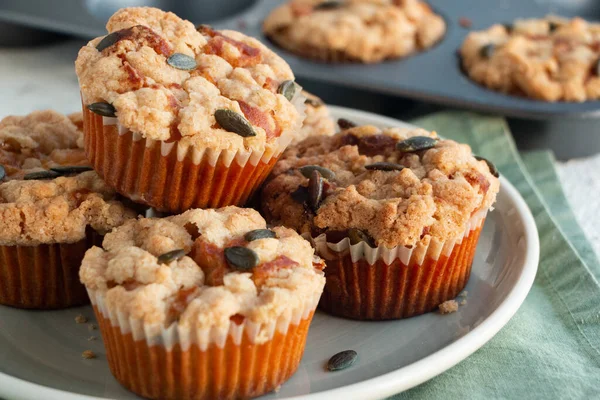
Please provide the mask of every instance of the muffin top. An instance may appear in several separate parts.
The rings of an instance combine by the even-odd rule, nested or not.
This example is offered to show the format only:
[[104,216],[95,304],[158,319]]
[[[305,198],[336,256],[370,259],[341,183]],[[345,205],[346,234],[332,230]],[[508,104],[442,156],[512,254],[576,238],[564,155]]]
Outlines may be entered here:
[[302,127],[294,137],[292,143],[295,144],[311,136],[328,136],[334,134],[336,130],[334,122],[330,115],[329,109],[320,98],[303,90],[303,96],[306,97],[305,103],[306,107],[305,111],[306,117],[302,126]]
[[327,61],[338,61],[327,54],[336,53],[342,54],[341,61],[354,61],[370,63],[403,56],[431,46],[442,37],[446,29],[444,20],[433,12],[426,3],[416,0],[292,0],[276,9],[264,20],[263,29],[266,35],[280,46],[300,55],[317,58]]
[[0,163],[3,167],[5,172],[4,180],[21,179],[27,174],[46,169],[63,166],[83,166],[88,165],[83,148],[83,135],[81,129],[76,125],[78,115],[74,114],[68,117],[51,110],[33,112],[25,116],[8,116],[0,121]]
[[135,212],[127,208],[120,202],[116,200],[116,193],[106,185],[94,171],[88,171],[72,177],[62,176],[52,180],[12,180],[0,184],[0,245],[31,245],[61,243],[72,243],[84,239],[86,235],[86,228],[90,227],[99,233],[104,234],[125,221],[136,216]]
[[[349,230],[359,230],[359,235],[367,234],[366,241],[372,245],[391,247],[400,246],[413,246],[421,241],[426,244],[433,239],[444,241],[463,233],[470,218],[479,211],[489,209],[495,200],[499,187],[499,181],[484,160],[479,161],[472,154],[469,146],[449,140],[439,140],[436,133],[418,129],[391,128],[382,130],[373,126],[352,127],[331,137],[317,137],[309,138],[286,151],[273,170],[274,177],[265,187],[262,194],[262,207],[270,222],[292,227],[302,233],[309,233],[314,237],[326,232],[328,241],[336,242],[349,235]],[[317,173],[310,167],[315,165],[328,168]]]
[[110,117],[113,111],[122,126],[147,138],[171,142],[177,141],[179,145],[220,150],[262,150],[275,146],[278,138],[300,128],[303,118],[302,108],[293,106],[299,93],[295,84],[283,83],[294,80],[294,75],[286,62],[255,39],[234,31],[216,31],[204,25],[196,29],[192,23],[181,19],[172,13],[149,7],[121,9],[110,18],[106,27],[110,35],[94,39],[81,49],[75,64],[84,104],[105,103],[103,114]]
[[465,70],[471,79],[492,89],[506,93],[524,96],[546,101],[582,101],[600,98],[600,66],[598,62],[600,55],[600,24],[589,23],[580,18],[566,19],[553,16],[548,16],[542,19],[520,19],[511,24],[502,25],[497,24],[484,31],[472,32],[466,38],[461,49],[462,61]]
[[255,210],[232,207],[218,209],[193,209],[182,214],[161,219],[147,218],[130,221],[105,236],[102,248],[94,247],[87,252],[79,276],[89,290],[107,292],[105,297],[108,308],[117,309],[147,324],[168,326],[175,322],[184,327],[228,327],[232,321],[239,324],[246,319],[255,323],[268,323],[312,300],[314,307],[324,285],[323,262],[315,255],[311,245],[294,231],[284,227],[275,227],[268,231],[265,221]]

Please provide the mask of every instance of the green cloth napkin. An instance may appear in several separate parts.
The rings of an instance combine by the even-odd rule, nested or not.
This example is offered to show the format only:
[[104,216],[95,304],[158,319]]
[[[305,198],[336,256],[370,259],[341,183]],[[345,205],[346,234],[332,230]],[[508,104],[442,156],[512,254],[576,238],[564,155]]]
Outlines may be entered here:
[[532,289],[524,303],[512,320],[488,343],[461,363],[443,374],[417,387],[393,397],[393,399],[416,399],[543,398],[547,399],[600,398],[600,263],[574,216],[563,192],[554,167],[552,153],[541,151],[519,155],[506,123],[502,118],[478,115],[473,113],[452,111],[438,113],[412,121],[416,125],[443,133],[446,137],[471,144],[474,152],[491,160],[521,193],[533,213],[539,232],[541,249],[539,269]]

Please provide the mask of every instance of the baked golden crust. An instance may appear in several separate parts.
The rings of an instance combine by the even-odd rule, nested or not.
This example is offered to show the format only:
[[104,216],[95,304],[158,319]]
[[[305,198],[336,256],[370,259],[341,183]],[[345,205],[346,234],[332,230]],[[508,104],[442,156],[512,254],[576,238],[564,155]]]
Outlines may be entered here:
[[567,19],[549,16],[542,19],[521,19],[508,26],[497,24],[484,31],[472,32],[467,36],[460,50],[464,70],[471,79],[491,89],[510,94],[527,96],[534,99],[552,102],[557,101],[581,102],[600,98],[600,79],[598,65],[600,54],[600,24],[589,23],[580,18]]
[[78,117],[74,115],[68,117],[51,110],[33,112],[25,116],[8,116],[0,121],[0,164],[4,167],[6,174],[5,180],[16,179],[21,179],[25,174],[59,166],[83,166],[88,165],[82,146],[83,133],[73,121]]
[[416,0],[349,0],[337,2],[339,7],[318,7],[324,0],[292,0],[274,10],[264,21],[263,30],[268,37],[283,48],[300,55],[327,61],[353,61],[367,63],[373,63],[388,59],[401,57],[431,47],[444,35],[446,28],[444,20],[433,12],[426,3]]
[[329,136],[334,134],[336,130],[335,123],[331,117],[328,107],[323,102],[320,98],[303,90],[303,94],[306,99],[306,107],[305,111],[306,117],[303,123],[302,127],[294,137],[292,144],[296,144],[310,136]]
[[[94,39],[80,50],[75,64],[84,103],[107,102],[114,106],[119,123],[130,130],[150,139],[173,142],[202,149],[229,150],[261,150],[275,146],[278,137],[297,131],[300,127],[304,116],[285,96],[277,92],[279,85],[286,80],[294,80],[294,75],[286,62],[255,39],[233,31],[215,31],[205,25],[197,30],[192,23],[181,19],[172,13],[147,7],[121,9],[108,20],[107,29],[113,36]],[[254,129],[256,136],[244,137],[223,129],[215,119],[217,109],[228,109],[244,116]],[[178,69],[168,62],[169,57],[177,53],[194,59],[197,66],[190,70]],[[113,44],[98,51],[97,46],[105,39],[112,39]]]
[[[244,237],[249,231],[266,228],[265,220],[254,210],[231,207],[219,209],[194,209],[179,215],[161,219],[144,218],[126,223],[106,236],[103,243],[103,249],[96,247],[88,251],[83,261],[80,276],[88,290],[105,291],[108,308],[119,310],[146,323],[167,326],[176,321],[182,326],[228,326],[231,318],[247,318],[256,323],[268,323],[287,311],[294,309],[308,298],[320,295],[324,285],[321,260],[314,256],[314,251],[308,242],[291,229],[278,227],[272,229],[276,237],[247,241]],[[258,257],[258,264],[247,271],[235,269],[225,260],[224,249],[233,246],[242,246],[255,252]],[[164,253],[182,248],[186,255],[167,263],[160,264],[158,257]]]
[[[373,126],[362,126],[349,129],[330,137],[309,138],[297,145],[289,148],[274,168],[273,176],[262,192],[262,208],[269,222],[289,226],[301,233],[318,234],[329,231],[346,231],[352,227],[366,232],[375,240],[375,244],[391,248],[397,246],[413,246],[420,241],[426,243],[433,238],[443,241],[463,234],[469,220],[476,212],[491,208],[499,188],[499,180],[493,176],[485,162],[474,159],[469,146],[449,140],[439,140],[433,148],[404,154],[394,148],[396,143],[410,137],[421,136],[437,138],[436,133],[418,129],[391,128],[382,130]],[[323,198],[316,210],[307,206],[299,192],[308,185],[308,180],[297,168],[308,165],[319,165],[327,168],[335,173],[335,178],[324,181]],[[387,162],[405,166],[401,171],[367,170],[365,166],[377,162]]]
[[120,202],[116,200],[116,193],[105,185],[95,172],[89,171],[73,177],[61,177],[51,180],[13,180],[0,184],[0,245],[31,245],[61,243],[73,243],[84,239],[86,228],[90,227],[101,234],[105,234],[115,227],[136,216],[135,212],[127,208]]

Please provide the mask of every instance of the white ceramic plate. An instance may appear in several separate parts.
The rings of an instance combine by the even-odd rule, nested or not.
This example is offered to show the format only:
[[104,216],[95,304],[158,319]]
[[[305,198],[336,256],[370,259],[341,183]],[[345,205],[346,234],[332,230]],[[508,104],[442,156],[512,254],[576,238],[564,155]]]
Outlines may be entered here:
[[[479,243],[468,287],[467,303],[455,313],[446,315],[431,313],[405,320],[380,322],[363,322],[341,319],[317,312],[311,327],[303,360],[297,372],[278,392],[267,395],[264,399],[303,397],[313,399],[376,399],[391,395],[415,386],[447,370],[474,352],[492,338],[512,317],[524,300],[534,280],[539,258],[538,234],[532,215],[516,190],[506,179],[501,178],[501,189],[494,211],[489,213]],[[98,331],[89,331],[87,324],[75,324],[74,317],[81,313],[92,319],[93,313],[90,307],[48,312],[25,311],[0,306],[0,397],[11,399],[79,400],[97,398],[132,399],[138,398],[120,386],[110,374]],[[335,117],[344,117],[361,124],[388,126],[407,125],[399,121],[355,110],[331,107]],[[345,349],[355,349],[359,355],[358,361],[349,369],[333,373],[325,371],[324,364],[331,355]],[[97,359],[83,360],[80,353],[89,348],[99,355]],[[97,341],[86,340],[92,335],[99,336]]]

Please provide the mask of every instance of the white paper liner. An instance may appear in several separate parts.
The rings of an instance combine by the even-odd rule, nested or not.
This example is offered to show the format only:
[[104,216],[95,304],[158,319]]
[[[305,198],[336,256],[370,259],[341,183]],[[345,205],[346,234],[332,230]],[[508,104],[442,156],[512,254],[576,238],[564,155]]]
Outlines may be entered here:
[[267,146],[262,150],[247,150],[243,149],[239,150],[216,150],[208,148],[201,148],[176,142],[169,143],[148,138],[143,138],[142,134],[131,131],[119,123],[118,118],[114,117],[102,117],[103,126],[117,126],[119,135],[124,135],[131,132],[133,136],[133,141],[138,141],[144,139],[146,147],[150,148],[156,145],[161,145],[161,155],[166,156],[175,148],[177,152],[177,158],[181,163],[189,153],[193,163],[198,166],[206,156],[210,165],[214,167],[219,160],[228,168],[234,160],[242,167],[249,161],[254,167],[261,161],[266,164],[274,157],[278,157],[287,147],[291,142],[301,127],[305,116],[305,111],[306,107],[305,103],[306,97],[301,94],[301,87],[297,84],[297,89],[294,96],[291,101],[301,116],[301,121],[295,128],[284,131],[276,140],[272,146]]
[[288,309],[276,319],[269,323],[257,324],[246,319],[239,325],[231,321],[226,326],[220,327],[201,328],[195,327],[183,327],[176,323],[171,324],[167,329],[160,324],[146,324],[142,321],[129,316],[121,310],[109,307],[105,300],[105,291],[87,290],[91,302],[105,318],[110,320],[111,326],[118,327],[122,334],[132,333],[134,341],[146,340],[148,346],[159,345],[163,346],[170,351],[176,344],[180,344],[183,351],[189,349],[192,344],[197,345],[204,352],[210,344],[215,344],[220,348],[224,347],[228,336],[231,336],[236,345],[240,345],[245,331],[252,343],[262,344],[272,339],[276,331],[285,335],[291,325],[298,325],[300,321],[306,319],[317,307],[321,291],[303,299],[300,306]]
[[473,215],[467,223],[464,233],[450,240],[442,241],[433,238],[428,245],[420,243],[412,248],[408,248],[404,246],[398,246],[391,248],[380,246],[373,248],[363,242],[351,245],[349,238],[345,238],[337,243],[331,243],[326,241],[326,234],[322,234],[312,239],[318,255],[327,260],[340,258],[340,253],[345,254],[349,251],[353,262],[364,259],[371,265],[375,264],[377,260],[382,260],[389,266],[395,259],[399,259],[402,264],[409,266],[411,262],[418,265],[422,264],[426,256],[436,260],[442,255],[449,256],[455,246],[461,243],[463,239],[469,235],[471,231],[475,230],[480,227],[487,214],[488,209],[480,211]]

